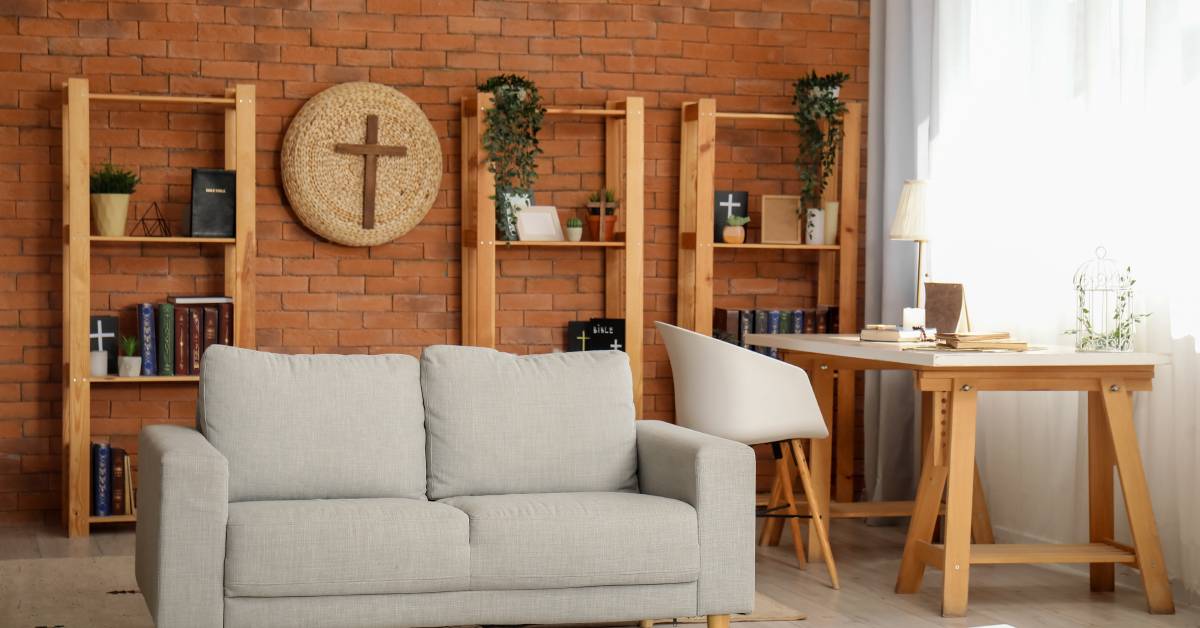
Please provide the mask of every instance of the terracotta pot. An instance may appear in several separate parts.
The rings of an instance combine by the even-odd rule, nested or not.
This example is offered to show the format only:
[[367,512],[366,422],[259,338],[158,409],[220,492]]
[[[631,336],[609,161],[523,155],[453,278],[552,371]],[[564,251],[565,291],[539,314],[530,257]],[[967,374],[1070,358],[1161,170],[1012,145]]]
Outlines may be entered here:
[[568,241],[575,242],[582,241],[583,229],[582,225],[577,227],[566,227],[566,236]]
[[120,356],[118,360],[118,375],[122,377],[135,377],[141,375],[142,365],[142,360],[141,356]]
[[91,194],[92,220],[97,235],[106,236],[124,236],[125,232],[130,195],[126,194]]
[[[593,241],[600,241],[600,216],[596,215],[587,215],[587,222],[590,236]],[[611,215],[604,216],[604,241],[612,241],[614,237],[616,221],[616,217]]]
[[741,244],[745,242],[746,233],[744,226],[736,226],[727,225],[723,228],[722,237],[723,243],[736,244]]

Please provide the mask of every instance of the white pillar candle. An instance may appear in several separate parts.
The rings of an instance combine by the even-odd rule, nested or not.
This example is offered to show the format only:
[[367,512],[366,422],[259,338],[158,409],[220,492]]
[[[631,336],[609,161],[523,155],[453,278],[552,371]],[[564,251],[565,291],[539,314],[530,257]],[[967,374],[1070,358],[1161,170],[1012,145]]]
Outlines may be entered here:
[[925,312],[924,308],[904,308],[902,315],[902,327],[905,329],[925,328]]

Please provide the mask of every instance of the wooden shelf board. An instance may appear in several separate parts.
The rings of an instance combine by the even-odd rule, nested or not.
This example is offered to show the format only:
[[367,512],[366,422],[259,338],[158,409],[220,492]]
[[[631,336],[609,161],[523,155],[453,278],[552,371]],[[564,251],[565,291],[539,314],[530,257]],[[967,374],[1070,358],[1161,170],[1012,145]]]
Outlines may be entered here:
[[92,243],[138,243],[187,245],[192,244],[214,244],[231,245],[236,244],[236,238],[214,237],[169,237],[147,236],[101,236],[93,235],[89,238]]
[[626,245],[624,241],[607,241],[603,242],[595,241],[582,241],[578,242],[562,241],[498,241],[494,243],[498,247],[560,247],[564,248],[579,247],[589,248],[593,247],[598,248],[622,248]]
[[124,102],[182,104],[235,106],[237,102],[235,98],[217,97],[160,96],[156,95],[122,94],[102,94],[94,93],[89,95],[89,99],[96,101],[107,101]]
[[840,244],[824,245],[795,243],[744,243],[740,244],[718,243],[714,243],[713,248],[744,249],[779,250],[840,250]]
[[546,109],[546,114],[551,115],[574,115],[589,116],[612,117],[625,117],[625,111],[618,109],[584,108],[551,107]]
[[718,112],[713,115],[718,119],[773,120],[790,121],[794,120],[794,114],[750,112]]
[[199,382],[199,375],[151,376],[123,377],[108,375],[109,376],[92,377],[88,380],[94,384],[134,384],[157,383],[172,383],[195,382]]
[[129,523],[133,523],[136,522],[136,514],[127,514],[123,515],[99,516],[89,516],[89,522],[93,524]]

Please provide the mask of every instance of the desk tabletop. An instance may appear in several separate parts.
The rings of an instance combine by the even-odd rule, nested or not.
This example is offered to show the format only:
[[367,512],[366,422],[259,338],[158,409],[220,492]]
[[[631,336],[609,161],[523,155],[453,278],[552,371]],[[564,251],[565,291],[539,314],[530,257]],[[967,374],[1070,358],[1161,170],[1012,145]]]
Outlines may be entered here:
[[921,367],[1018,367],[1053,366],[1151,366],[1169,363],[1168,356],[1163,354],[1128,352],[1078,352],[1071,346],[1038,346],[1024,352],[962,352],[921,349],[912,349],[913,343],[898,343],[862,341],[855,335],[813,334],[750,334],[745,337],[746,344],[799,352],[893,363],[899,365]]

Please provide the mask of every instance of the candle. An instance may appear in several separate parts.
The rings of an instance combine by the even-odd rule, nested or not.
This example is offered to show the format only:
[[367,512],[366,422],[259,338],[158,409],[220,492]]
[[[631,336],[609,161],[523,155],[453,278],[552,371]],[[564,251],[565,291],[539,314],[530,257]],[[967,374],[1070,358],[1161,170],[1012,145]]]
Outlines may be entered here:
[[902,328],[906,329],[925,328],[925,312],[924,308],[904,308],[902,315]]

